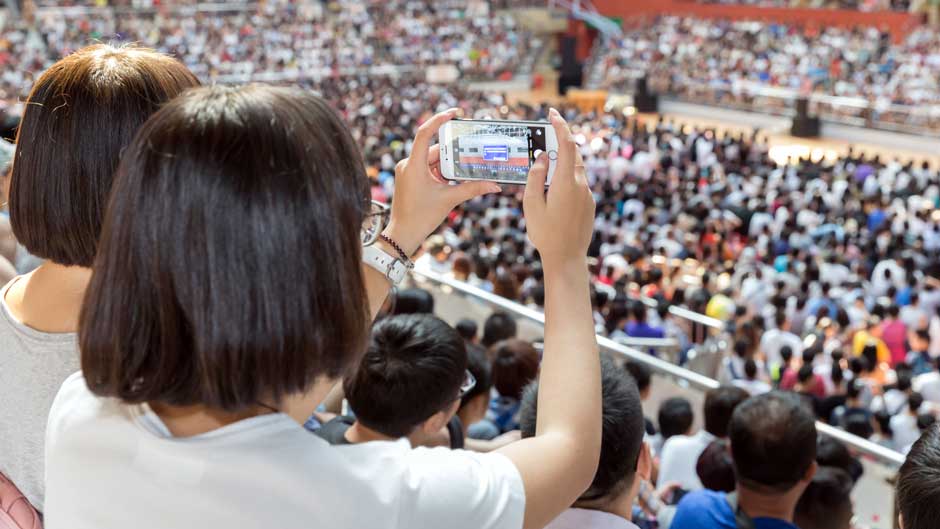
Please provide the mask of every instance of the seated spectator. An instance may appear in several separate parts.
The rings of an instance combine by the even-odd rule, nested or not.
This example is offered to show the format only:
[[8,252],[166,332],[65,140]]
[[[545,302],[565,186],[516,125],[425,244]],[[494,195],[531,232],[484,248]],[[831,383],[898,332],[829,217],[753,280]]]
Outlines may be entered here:
[[733,461],[726,442],[720,441],[713,441],[701,454],[696,465],[696,472],[705,490],[721,492],[734,492],[736,485]]
[[940,426],[935,425],[927,430],[911,448],[898,474],[896,490],[896,497],[898,516],[898,524],[901,529],[934,529],[940,526]]
[[[626,336],[637,338],[665,338],[665,333],[661,327],[650,325],[647,321],[648,309],[644,303],[640,301],[632,301],[630,308],[631,319],[628,323],[625,329]],[[650,354],[656,355],[654,347],[648,349]]]
[[750,358],[745,361],[743,369],[744,371],[744,378],[732,382],[733,385],[747,391],[749,395],[753,396],[769,392],[773,388],[767,383],[759,378],[759,370],[757,364],[754,359]]
[[743,389],[728,386],[724,386],[707,392],[704,404],[704,429],[693,435],[679,435],[672,437],[665,442],[662,449],[660,469],[658,479],[659,486],[676,482],[687,492],[701,489],[702,485],[695,471],[695,467],[700,455],[711,442],[727,438],[729,424],[735,408],[749,396]]
[[776,386],[782,389],[789,389],[781,387],[785,379],[789,382],[794,375],[789,374],[795,371],[793,367],[793,358],[794,350],[789,346],[784,346],[780,348],[781,364],[774,374],[772,372]]
[[785,365],[781,350],[785,347],[789,348],[790,354],[802,354],[803,346],[802,340],[795,334],[790,331],[791,327],[791,323],[784,310],[778,310],[773,317],[777,327],[766,331],[762,335],[760,341],[760,350],[764,357],[769,369],[773,372],[777,371],[782,365]]
[[391,312],[392,315],[414,314],[433,314],[434,310],[434,299],[432,295],[429,291],[418,288],[411,288],[396,292],[392,299]]
[[932,371],[916,376],[912,382],[912,389],[922,395],[926,401],[935,404],[940,404],[940,358],[933,361],[935,366]]
[[841,442],[831,437],[819,435],[817,441],[817,446],[816,461],[820,467],[833,467],[841,469],[848,473],[854,482],[858,481],[864,473],[864,468],[858,459],[853,457],[846,446]]
[[483,335],[481,341],[481,345],[489,350],[492,346],[498,342],[516,337],[517,329],[517,325],[515,320],[509,313],[498,311],[490,315],[484,322]]
[[[548,201],[544,196],[548,157],[541,157],[530,172],[526,206],[527,232],[545,262],[548,289],[543,402],[535,436],[503,448],[498,454],[410,447],[407,440],[332,447],[300,426],[326,394],[357,361],[369,338],[364,331],[393,286],[385,272],[364,264],[361,228],[369,185],[354,140],[334,110],[309,90],[253,86],[194,89],[164,105],[143,127],[124,155],[117,174],[79,324],[83,371],[68,378],[54,401],[46,432],[46,529],[81,527],[116,529],[304,527],[447,527],[451,528],[542,527],[568,507],[592,482],[601,446],[600,378],[585,257],[590,240],[593,198],[575,159],[574,140],[559,113],[550,113],[561,147]],[[412,253],[458,203],[498,188],[490,182],[443,185],[429,171],[427,157],[433,132],[454,116],[453,111],[430,116],[414,138],[413,157],[399,164],[388,236]],[[107,515],[89,507],[108,497]],[[375,251],[394,250],[378,242]]]
[[[574,503],[571,507],[546,526],[546,529],[579,529],[636,528],[631,522],[634,502],[641,482],[650,478],[652,464],[649,449],[643,442],[643,415],[639,393],[633,380],[628,374],[614,365],[612,361],[605,359],[601,362],[603,424],[601,454],[597,472],[591,485]],[[522,436],[528,438],[535,435],[538,404],[538,382],[525,389],[520,417]]]
[[[623,367],[634,380],[640,393],[641,401],[645,401],[649,398],[651,390],[652,374],[647,366],[638,362],[628,361]],[[647,438],[656,435],[657,431],[655,425],[648,417],[644,416],[644,427]]]
[[865,386],[862,381],[854,380],[849,383],[847,388],[845,405],[839,407],[834,410],[832,416],[829,420],[830,424],[845,428],[849,422],[854,421],[855,423],[868,424],[871,429],[866,437],[870,436],[874,429],[873,423],[873,415],[869,408],[863,403],[861,398],[862,392]]
[[800,529],[852,529],[853,507],[851,496],[853,481],[849,475],[841,468],[820,466],[812,480],[800,497],[795,509],[793,519],[794,525]]
[[671,397],[662,402],[658,411],[657,420],[660,432],[651,440],[651,448],[654,455],[660,456],[664,443],[674,436],[686,436],[690,435],[694,419],[694,415],[691,405],[688,400],[682,397]]
[[519,428],[518,417],[522,392],[526,385],[536,379],[539,369],[539,354],[530,343],[517,339],[509,339],[495,344],[491,350],[492,361],[491,368],[493,391],[486,420],[493,425],[499,435]]
[[873,400],[871,409],[876,412],[884,410],[888,414],[893,416],[902,412],[905,407],[912,392],[912,381],[910,373],[902,371],[897,373],[897,380],[893,387],[888,388],[883,395],[877,397]]
[[[736,493],[731,495],[710,491],[691,492],[680,501],[671,529],[721,529],[745,526],[749,524],[757,529],[770,529],[797,528],[793,523],[794,511],[799,499],[815,474],[816,429],[813,414],[795,397],[777,391],[748,399],[735,409],[729,429],[730,448],[737,480]],[[748,520],[744,525],[738,519]]]
[[81,49],[56,63],[36,80],[19,126],[15,162],[5,185],[13,234],[29,253],[44,260],[34,272],[16,277],[0,290],[0,400],[0,472],[10,479],[37,510],[44,511],[44,439],[48,414],[57,391],[67,377],[79,369],[78,330],[80,308],[92,271],[106,206],[120,157],[144,122],[165,103],[200,82],[180,61],[143,48],[97,45]]
[[475,344],[479,341],[478,332],[478,324],[473,320],[464,318],[457,322],[455,326],[455,329],[465,341],[469,344]]
[[381,320],[373,328],[368,347],[356,370],[343,381],[344,392],[354,417],[342,416],[329,421],[315,433],[332,444],[354,444],[380,440],[408,439],[413,446],[435,446],[442,430],[446,428],[451,448],[463,448],[463,432],[459,421],[452,421],[463,397],[477,382],[467,370],[467,351],[463,341],[453,328],[438,318],[424,314],[394,316]]
[[923,397],[917,393],[912,393],[908,399],[906,408],[896,415],[892,416],[890,422],[890,426],[893,436],[895,450],[902,453],[906,453],[917,439],[921,436],[921,431],[918,425],[918,417],[924,401]]

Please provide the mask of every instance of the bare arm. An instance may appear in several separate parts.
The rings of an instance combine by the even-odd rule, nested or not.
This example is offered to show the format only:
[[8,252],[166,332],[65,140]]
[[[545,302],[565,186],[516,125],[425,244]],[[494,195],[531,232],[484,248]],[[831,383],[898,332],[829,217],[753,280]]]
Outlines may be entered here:
[[526,497],[524,528],[541,528],[571,505],[590,485],[597,469],[601,440],[601,397],[599,360],[590,301],[586,255],[591,236],[594,213],[594,204],[572,136],[562,117],[552,110],[551,120],[559,140],[559,154],[554,179],[546,198],[544,187],[547,170],[547,158],[543,155],[530,173],[525,195],[524,206],[530,238],[540,252],[545,273],[546,303],[545,349],[540,374],[538,413],[535,437],[513,443],[499,450],[513,461],[522,476]]

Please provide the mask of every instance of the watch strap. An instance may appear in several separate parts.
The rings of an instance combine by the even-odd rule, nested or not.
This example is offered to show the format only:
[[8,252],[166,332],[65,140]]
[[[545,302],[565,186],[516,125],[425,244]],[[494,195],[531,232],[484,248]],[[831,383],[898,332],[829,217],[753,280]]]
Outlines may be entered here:
[[362,248],[362,262],[381,273],[394,285],[398,285],[404,280],[408,269],[399,257],[391,255],[380,248],[373,245]]

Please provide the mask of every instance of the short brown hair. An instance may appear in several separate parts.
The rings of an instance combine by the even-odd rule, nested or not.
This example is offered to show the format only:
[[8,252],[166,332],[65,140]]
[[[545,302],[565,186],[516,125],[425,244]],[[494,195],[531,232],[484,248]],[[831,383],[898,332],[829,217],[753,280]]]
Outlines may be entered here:
[[86,293],[79,326],[82,366],[89,388],[98,395],[116,397],[127,403],[154,402],[178,406],[199,404],[227,411],[246,410],[260,403],[279,404],[285,396],[309,390],[319,376],[339,377],[360,358],[368,337],[369,312],[361,268],[360,230],[368,202],[368,182],[359,150],[341,119],[321,98],[302,90],[255,85],[237,88],[215,87],[192,90],[163,107],[143,126],[118,168],[92,278]]
[[517,399],[521,398],[525,386],[537,378],[538,374],[540,359],[537,351],[532,344],[523,340],[513,338],[496,343],[491,349],[492,363],[492,375],[493,385],[500,395]]
[[67,266],[92,266],[114,172],[122,153],[140,127],[160,106],[188,88],[199,85],[199,81],[182,63],[166,55],[145,48],[94,45],[82,49],[60,60],[43,73],[32,88],[17,135],[17,147],[10,183],[9,205],[11,225],[18,240],[34,255]]

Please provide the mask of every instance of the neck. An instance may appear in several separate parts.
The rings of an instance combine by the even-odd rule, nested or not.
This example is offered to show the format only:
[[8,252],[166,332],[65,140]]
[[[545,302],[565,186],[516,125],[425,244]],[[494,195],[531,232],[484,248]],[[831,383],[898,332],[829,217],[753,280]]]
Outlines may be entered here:
[[357,421],[346,431],[345,436],[346,440],[353,444],[357,444],[375,441],[391,441],[396,439],[391,437],[390,437],[369,428]]
[[752,518],[774,518],[792,523],[795,506],[802,491],[797,486],[783,494],[767,494],[755,491],[738,484],[737,491],[739,504],[742,510]]
[[244,411],[232,413],[214,409],[202,405],[186,406],[173,406],[157,403],[150,403],[151,408],[160,418],[169,431],[176,437],[190,437],[206,433],[236,422],[260,415],[273,412],[265,408],[257,406]]
[[32,272],[13,285],[7,293],[6,301],[13,315],[26,325],[42,332],[57,333],[77,332],[78,319],[84,295],[92,274],[92,269],[83,267],[70,267],[50,262],[45,262]]
[[630,521],[633,519],[633,506],[636,495],[637,486],[627,488],[620,494],[612,498],[602,498],[587,502],[577,502],[572,506],[576,508],[599,511],[614,515]]

